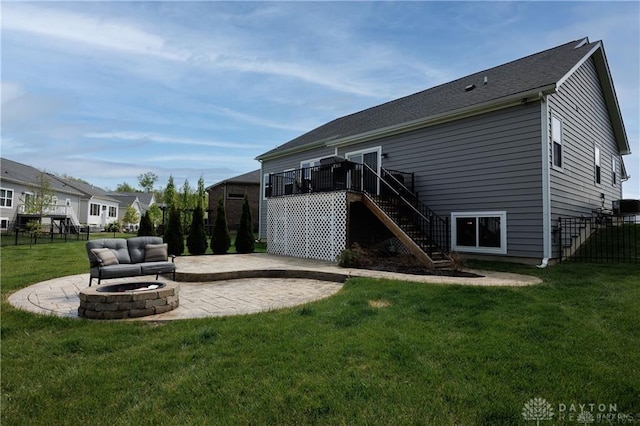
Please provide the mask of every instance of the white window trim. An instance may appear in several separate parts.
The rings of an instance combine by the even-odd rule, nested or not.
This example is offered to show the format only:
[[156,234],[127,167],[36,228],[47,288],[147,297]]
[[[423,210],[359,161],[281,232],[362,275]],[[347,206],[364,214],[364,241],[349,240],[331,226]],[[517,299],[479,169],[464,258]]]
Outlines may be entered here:
[[[345,153],[344,159],[349,160],[350,156],[358,155],[362,155],[364,160],[364,155],[370,153],[377,152],[377,168],[375,171],[378,176],[382,175],[381,174],[382,152],[382,146],[375,146],[377,147],[368,148],[350,152]],[[377,186],[376,190],[379,195],[380,192],[380,183],[377,179]]]
[[262,180],[261,190],[262,194],[262,198],[263,200],[267,200],[268,198],[265,193],[266,193],[266,184],[269,178],[270,173],[263,173]]
[[15,193],[14,189],[10,188],[8,188],[0,187],[0,189],[4,190],[5,194],[9,192],[11,192],[11,196],[10,197],[6,196],[4,198],[11,201],[11,205],[9,206],[0,206],[1,208],[6,209],[13,209],[15,205]]
[[[452,251],[463,252],[489,254],[507,254],[507,211],[483,211],[479,212],[451,212],[451,243]],[[501,240],[500,247],[481,247],[459,246],[457,244],[457,233],[456,218],[470,217],[474,218],[487,217],[500,217],[500,228]],[[476,241],[479,241],[477,234],[476,236]]]
[[611,167],[612,175],[611,182],[612,186],[616,187],[617,186],[619,181],[620,181],[620,175],[618,172],[619,168],[618,163],[618,158],[614,155],[616,154],[612,154],[611,159]]
[[[553,169],[559,171],[563,171],[565,162],[564,136],[564,130],[563,132],[564,125],[563,120],[555,114],[551,114],[551,133],[551,163]],[[559,166],[556,165],[556,159],[555,148],[554,144],[557,142],[554,139],[553,123],[554,119],[558,121],[560,126],[559,144],[561,153],[561,165]]]
[[[0,230],[6,231],[10,228],[9,227],[10,222],[8,217],[0,217]],[[3,223],[1,222],[6,222],[6,227],[1,225]]]
[[[594,163],[594,175],[593,175],[595,187],[601,187],[603,178],[602,161],[602,150],[598,144],[594,144],[594,158],[593,156]],[[600,170],[600,182],[597,181],[597,170],[598,166]]]

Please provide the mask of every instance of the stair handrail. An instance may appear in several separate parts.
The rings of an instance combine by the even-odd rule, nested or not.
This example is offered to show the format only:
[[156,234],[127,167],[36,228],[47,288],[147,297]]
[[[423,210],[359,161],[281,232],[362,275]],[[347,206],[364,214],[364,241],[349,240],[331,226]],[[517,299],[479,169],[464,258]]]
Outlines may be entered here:
[[[390,189],[407,205],[416,213],[422,217],[422,218],[428,222],[430,222],[430,218],[428,218],[413,205],[401,195],[399,191],[394,188],[387,182],[374,170],[368,165],[364,164],[365,167],[370,171],[382,182]],[[362,188],[363,192],[367,193],[366,189]]]
[[[411,195],[413,203],[406,198],[395,188],[391,185],[374,170],[369,165],[365,164],[363,165],[393,192],[405,205],[409,207],[425,221],[430,224],[433,217],[437,218],[446,223],[446,222],[417,198],[414,193],[407,188],[402,183],[398,181],[406,190],[406,193]],[[431,235],[423,230],[429,237],[432,243],[442,250],[448,251],[446,240],[444,246]],[[424,209],[424,213],[417,208],[416,205]],[[364,187],[361,190],[369,195]]]

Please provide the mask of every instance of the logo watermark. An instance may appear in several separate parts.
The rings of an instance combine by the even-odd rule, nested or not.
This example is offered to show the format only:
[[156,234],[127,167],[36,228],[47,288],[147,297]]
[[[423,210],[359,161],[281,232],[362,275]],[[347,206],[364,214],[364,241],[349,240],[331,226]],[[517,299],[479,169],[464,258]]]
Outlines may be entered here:
[[522,416],[525,421],[535,421],[537,426],[543,425],[547,422],[551,422],[555,421],[564,424],[573,422],[584,425],[601,424],[640,424],[640,412],[636,413],[630,413],[623,410],[618,410],[618,403],[587,402],[589,403],[577,402],[568,402],[552,403],[541,397],[535,397],[524,403],[522,411]]

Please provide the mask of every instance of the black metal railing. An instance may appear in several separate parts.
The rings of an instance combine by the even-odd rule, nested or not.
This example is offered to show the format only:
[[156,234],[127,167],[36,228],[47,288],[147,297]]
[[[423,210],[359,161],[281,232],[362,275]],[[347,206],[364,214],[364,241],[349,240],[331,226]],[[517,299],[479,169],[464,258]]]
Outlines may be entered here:
[[379,191],[375,192],[364,191],[402,230],[432,258],[440,256],[445,259],[450,250],[450,225],[448,217],[442,218],[420,201],[412,189],[406,186],[396,178],[396,174],[383,168],[381,172],[382,176],[378,176],[374,170],[365,165],[365,188],[371,188],[379,184]]
[[265,184],[265,197],[273,197],[320,192],[326,192],[347,189],[357,191],[362,191],[362,174],[363,168],[361,164],[345,161],[331,164],[295,169],[279,173],[270,174]]
[[564,217],[558,219],[559,239],[558,244],[562,261],[570,261],[604,263],[640,263],[640,219],[636,216],[619,216],[599,214],[593,217]]
[[450,249],[450,224],[448,218],[442,218],[423,204],[414,193],[414,174],[400,171],[381,168],[380,175],[368,165],[344,161],[338,161],[334,163],[270,174],[265,185],[265,197],[273,197],[342,190],[348,190],[365,193],[411,238],[430,256],[439,253],[448,253]]

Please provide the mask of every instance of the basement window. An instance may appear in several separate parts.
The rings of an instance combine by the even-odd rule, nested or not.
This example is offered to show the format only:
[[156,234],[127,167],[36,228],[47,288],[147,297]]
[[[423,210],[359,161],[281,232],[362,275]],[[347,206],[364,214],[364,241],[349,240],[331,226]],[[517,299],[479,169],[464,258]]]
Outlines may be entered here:
[[507,223],[505,210],[498,212],[455,212],[451,213],[452,235],[452,251],[493,254],[507,254]]

